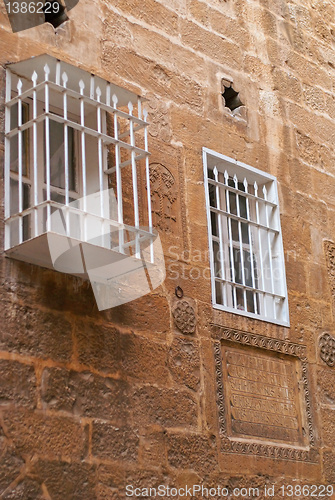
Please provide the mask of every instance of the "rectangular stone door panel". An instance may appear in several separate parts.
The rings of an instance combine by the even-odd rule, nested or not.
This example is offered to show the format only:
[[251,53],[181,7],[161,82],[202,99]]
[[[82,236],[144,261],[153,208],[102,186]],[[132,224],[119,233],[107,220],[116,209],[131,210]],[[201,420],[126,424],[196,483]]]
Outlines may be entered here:
[[278,459],[313,462],[317,463],[317,453],[315,445],[307,370],[306,350],[304,346],[284,341],[218,327],[214,348],[217,383],[217,398],[222,449],[223,452],[258,455]]

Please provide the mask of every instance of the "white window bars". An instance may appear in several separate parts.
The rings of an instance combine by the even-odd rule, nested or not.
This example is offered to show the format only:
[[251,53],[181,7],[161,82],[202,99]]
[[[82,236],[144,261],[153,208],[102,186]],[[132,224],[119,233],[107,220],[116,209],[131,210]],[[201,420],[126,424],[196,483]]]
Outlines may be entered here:
[[289,322],[284,259],[279,213],[276,179],[272,176],[210,150],[204,147],[203,153],[209,240],[213,303],[215,307],[231,312],[288,326]]
[[[92,224],[92,211],[87,205],[90,195],[96,193],[100,198],[99,210],[96,214],[95,224],[101,226],[101,239],[95,238],[95,244],[139,257],[142,240],[153,241],[149,171],[148,133],[147,113],[142,108],[142,100],[137,95],[78,68],[47,55],[43,55],[24,61],[8,65],[6,78],[5,171],[5,250],[18,258],[32,262],[27,252],[19,252],[17,248],[47,232],[52,230],[52,214],[61,207],[65,214],[67,234],[74,235],[82,241],[88,241],[90,233],[86,224]],[[143,172],[146,188],[140,195],[147,198],[145,203],[139,202],[140,162],[144,162]],[[102,193],[113,188],[116,196],[116,206],[106,203],[106,196]],[[89,222],[85,223],[85,215],[89,211]],[[84,223],[78,224],[79,214]]]

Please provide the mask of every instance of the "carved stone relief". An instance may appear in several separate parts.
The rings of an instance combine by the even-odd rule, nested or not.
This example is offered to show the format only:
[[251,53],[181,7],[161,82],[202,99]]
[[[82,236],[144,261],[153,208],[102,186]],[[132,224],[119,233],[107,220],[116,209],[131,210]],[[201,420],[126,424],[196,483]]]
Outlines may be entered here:
[[335,245],[333,242],[329,241],[325,241],[324,244],[328,273],[329,281],[333,298],[333,301],[335,301]]
[[153,225],[163,231],[169,233],[173,232],[176,221],[176,216],[174,212],[174,205],[177,198],[177,191],[175,179],[171,172],[163,165],[158,163],[153,163],[150,167],[151,198],[153,219]]
[[222,451],[230,453],[249,454],[279,459],[312,462],[317,462],[318,455],[315,444],[307,370],[306,347],[297,344],[217,326],[215,335],[214,352],[216,366],[217,388],[217,398]]
[[332,335],[326,333],[321,336],[319,344],[320,348],[320,356],[321,358],[328,366],[333,367],[335,364],[335,338],[331,336]]
[[191,305],[187,300],[180,300],[175,303],[172,313],[177,327],[183,334],[194,334],[196,327],[196,317],[194,309]]

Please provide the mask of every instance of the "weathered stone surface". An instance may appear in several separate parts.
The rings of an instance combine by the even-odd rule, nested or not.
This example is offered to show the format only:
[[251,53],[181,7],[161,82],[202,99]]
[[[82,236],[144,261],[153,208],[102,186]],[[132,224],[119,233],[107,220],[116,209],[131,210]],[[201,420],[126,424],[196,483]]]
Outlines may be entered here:
[[335,405],[335,370],[328,368],[318,369],[317,376],[317,384],[319,392],[319,396],[322,403],[326,404]]
[[180,338],[176,338],[170,348],[169,355],[169,369],[175,382],[178,384],[185,385],[191,389],[196,390],[198,389],[200,381],[200,366],[199,347],[197,343],[191,340]]
[[154,324],[154,333],[159,334],[165,333],[169,330],[170,322],[170,314],[168,301],[164,297],[154,294],[154,293],[140,298],[134,301],[114,308],[111,314],[111,321],[123,327],[132,328],[136,325],[136,331],[141,332],[149,332]]
[[1,349],[42,358],[52,358],[56,360],[66,361],[70,360],[72,352],[72,336],[71,325],[65,318],[60,315],[55,315],[33,308],[22,306],[8,302],[1,303],[1,323],[7,327],[1,330],[0,343]]
[[42,375],[42,388],[41,392],[42,400],[46,407],[50,409],[65,411],[75,415],[105,419],[112,422],[119,423],[126,419],[129,411],[128,388],[125,382],[108,378],[103,378],[88,372],[84,372],[80,373],[56,368],[45,369]]
[[123,334],[120,338],[121,362],[122,372],[128,377],[147,382],[162,385],[166,385],[168,381],[167,358],[167,347],[163,344],[145,338],[134,334]]
[[14,444],[19,451],[27,455],[41,454],[45,455],[66,457],[81,458],[85,455],[87,447],[87,434],[83,425],[71,418],[67,418],[62,416],[49,416],[43,413],[17,409],[5,412],[3,417],[7,432],[8,437]]
[[4,360],[0,360],[0,378],[1,382],[0,387],[0,406],[13,403],[31,408],[36,406],[37,393],[36,392],[36,380],[34,367],[13,361]]
[[11,490],[5,493],[2,497],[5,500],[37,500],[46,498],[42,496],[42,490],[40,484],[32,479],[28,478],[24,478],[18,485]]
[[206,472],[213,471],[217,466],[217,462],[216,441],[214,437],[208,437],[201,435],[184,434],[180,435],[176,434],[172,434],[168,436],[168,461],[171,466],[178,469],[191,469],[200,472]]
[[49,496],[54,500],[63,500],[67,499],[76,500],[96,500],[96,494],[95,490],[96,482],[96,466],[80,462],[71,463],[59,461],[38,460],[33,466],[32,473],[39,481],[43,486],[44,491],[47,491]]
[[166,436],[164,431],[160,430],[151,430],[149,429],[141,435],[140,442],[140,456],[142,461],[147,465],[155,467],[159,463],[165,465],[167,460],[166,445]]
[[152,424],[158,424],[164,427],[181,427],[188,428],[196,425],[197,419],[198,406],[194,398],[187,392],[168,389],[159,389],[155,387],[146,386],[135,390],[132,396],[134,421],[145,426]]
[[16,453],[14,449],[1,450],[0,457],[0,496],[5,491],[16,478],[18,478],[24,466],[24,462],[23,458]]
[[[334,243],[335,191],[334,0],[287,1],[255,0],[150,0],[80,1],[80,6],[69,13],[69,21],[55,30],[49,23],[16,35],[11,32],[4,4],[0,1],[0,87],[0,160],[4,163],[5,64],[47,52],[147,98],[154,221],[161,233],[168,277],[160,288],[145,297],[105,312],[98,311],[89,282],[0,256],[0,411],[0,495],[12,484],[5,494],[6,500],[108,500],[126,498],[125,486],[129,480],[139,487],[162,484],[184,487],[186,483],[261,488],[265,485],[306,484],[334,482],[334,371],[320,359],[319,337],[327,332],[334,337]],[[290,328],[219,310],[212,306],[202,151],[203,146],[276,176],[278,180],[291,324]],[[306,345],[311,402],[317,417],[314,423],[318,455],[310,464],[298,446],[289,457],[278,459],[279,448],[290,441],[279,438],[271,448],[272,458],[261,456],[260,435],[249,430],[247,444],[229,455],[221,431],[212,342],[217,330],[213,323],[242,332]],[[184,295],[192,298],[197,328],[188,338],[174,325],[173,296],[176,285],[183,287]],[[233,82],[245,105],[242,113],[223,108],[222,81]],[[129,166],[122,169],[125,221],[133,220],[132,174]],[[138,172],[139,213],[146,211],[145,160]],[[222,388],[240,403],[231,387],[244,379],[231,375]],[[4,202],[0,202],[0,245],[3,250]],[[245,419],[255,418],[255,408],[243,408]],[[264,381],[246,392],[255,405],[256,391]],[[312,412],[304,399],[301,403],[302,416]],[[284,361],[284,353],[275,352],[274,359]],[[0,178],[0,192],[4,192],[4,180]],[[262,379],[272,377],[267,369]],[[287,376],[282,386],[293,381]]]
[[92,452],[93,456],[103,459],[108,459],[116,461],[121,461],[135,462],[138,457],[139,438],[136,432],[135,432],[128,427],[117,427],[106,423],[98,422],[93,422],[92,437]]
[[77,342],[78,359],[81,364],[92,367],[102,372],[111,373],[119,372],[120,366],[120,332],[114,327],[107,327],[98,323],[97,324],[86,321],[78,321],[75,326],[75,334]]
[[329,408],[323,408],[321,411],[322,433],[322,441],[324,446],[329,447],[335,448],[335,411]]
[[328,484],[330,483],[330,484],[335,482],[335,468],[334,470],[335,454],[332,452],[323,452],[324,468],[325,478]]

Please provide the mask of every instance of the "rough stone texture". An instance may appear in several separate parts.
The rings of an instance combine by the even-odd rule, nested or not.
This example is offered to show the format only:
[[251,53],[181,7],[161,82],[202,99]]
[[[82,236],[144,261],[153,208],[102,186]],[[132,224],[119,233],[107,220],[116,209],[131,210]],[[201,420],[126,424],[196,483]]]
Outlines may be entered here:
[[335,405],[335,371],[332,369],[323,368],[325,369],[319,369],[317,373],[317,383],[319,392],[319,396],[322,403],[331,405]]
[[124,461],[135,462],[137,458],[138,454],[139,439],[136,433],[128,427],[116,427],[105,423],[93,422],[92,439],[92,454],[97,457],[118,461]]
[[185,391],[181,391],[165,389],[160,389],[153,387],[146,386],[139,389],[135,390],[132,396],[133,409],[133,416],[134,420],[142,425],[158,424],[164,427],[182,427],[187,428],[191,426],[195,426],[197,421],[197,405],[195,399]]
[[[166,260],[166,281],[151,294],[108,311],[99,312],[89,283],[64,274],[5,258],[3,253],[4,203],[0,196],[0,496],[6,500],[119,500],[125,498],[125,486],[131,482],[136,486],[201,484],[240,487],[293,484],[317,484],[335,481],[334,371],[319,358],[319,338],[327,332],[334,337],[335,148],[335,88],[334,23],[335,0],[288,1],[280,0],[114,0],[81,1],[69,13],[69,21],[55,30],[49,23],[14,35],[11,31],[4,3],[0,1],[0,160],[4,161],[4,64],[47,52],[147,98],[153,217],[160,234]],[[277,176],[290,312],[290,328],[214,309],[212,305],[202,155],[203,146]],[[274,445],[272,458],[251,453],[261,442],[246,436],[248,447],[229,454],[220,430],[218,403],[228,384],[218,391],[213,352],[213,337],[218,333],[213,324],[239,331],[305,345],[312,421],[315,430],[315,461],[277,459]],[[191,331],[178,329],[173,316],[176,286],[180,286],[195,312],[196,328]],[[222,81],[232,82],[245,106],[234,114],[223,105]],[[145,162],[139,170],[140,212],[146,209]],[[125,167],[122,174],[127,191],[126,209],[132,213],[131,176]],[[0,193],[4,193],[4,173],[0,174]]]
[[178,384],[185,385],[191,389],[196,390],[198,389],[200,381],[200,365],[199,348],[196,342],[182,338],[176,338],[170,348],[169,353],[169,369],[175,382]]
[[22,364],[14,361],[0,360],[0,378],[1,382],[0,389],[0,407],[11,403],[32,408],[36,406],[36,401],[37,397],[36,390],[36,380],[34,367]]
[[41,358],[51,358],[60,361],[66,361],[70,360],[72,352],[72,335],[70,323],[60,315],[55,315],[27,307],[3,302],[2,301],[0,310],[2,324],[7,326],[1,330],[0,345],[1,349]]
[[68,371],[57,368],[45,369],[42,375],[41,392],[43,402],[48,409],[65,411],[75,415],[105,419],[116,423],[121,422],[126,419],[129,411],[129,403],[127,395],[127,383],[109,378],[103,378],[88,372],[79,373],[74,371]]
[[33,455],[37,453],[50,456],[58,456],[82,458],[86,454],[87,444],[87,433],[83,426],[77,421],[71,418],[60,416],[47,415],[43,413],[17,409],[5,412],[3,416],[6,434],[19,451],[27,455]]
[[216,445],[216,441],[214,436],[208,437],[209,436],[171,434],[168,438],[168,461],[171,466],[178,469],[189,469],[204,473],[215,470],[217,466]]
[[55,500],[63,500],[67,498],[75,500],[80,500],[84,498],[88,500],[96,500],[95,486],[96,482],[96,466],[84,463],[71,463],[59,461],[47,461],[39,460],[33,467],[31,473],[36,477],[43,486],[44,491],[47,491],[49,496]]
[[22,458],[16,454],[14,450],[2,450],[0,457],[0,496],[20,474],[22,467],[23,469],[24,462]]

